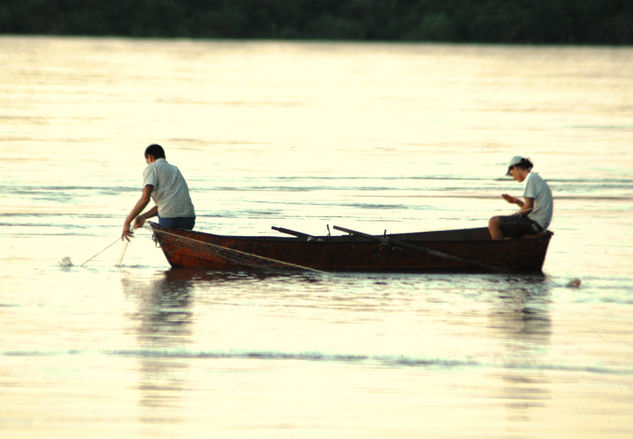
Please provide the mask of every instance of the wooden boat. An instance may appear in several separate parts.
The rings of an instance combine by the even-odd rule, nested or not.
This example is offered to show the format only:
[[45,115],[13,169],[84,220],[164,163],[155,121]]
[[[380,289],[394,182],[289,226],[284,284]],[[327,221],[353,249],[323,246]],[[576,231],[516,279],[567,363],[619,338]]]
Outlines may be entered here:
[[155,241],[159,244],[171,266],[228,271],[253,270],[298,270],[352,272],[478,273],[485,272],[520,273],[541,272],[552,233],[548,231],[519,239],[491,240],[487,228],[480,228],[385,235],[370,235],[337,226],[333,227],[348,234],[337,236],[313,236],[283,228],[272,228],[294,236],[226,236],[200,232],[165,228],[150,222]]

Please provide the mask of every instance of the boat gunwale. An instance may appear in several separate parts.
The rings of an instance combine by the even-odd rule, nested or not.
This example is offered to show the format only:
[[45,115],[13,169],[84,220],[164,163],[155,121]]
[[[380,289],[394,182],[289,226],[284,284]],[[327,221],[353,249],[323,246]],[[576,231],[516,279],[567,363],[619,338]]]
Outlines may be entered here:
[[[316,235],[308,237],[260,235],[226,235],[194,230],[176,229],[168,229],[150,221],[152,231],[178,237],[184,237],[191,234],[212,239],[222,239],[238,241],[244,241],[267,242],[272,241],[282,243],[294,242],[301,243],[331,243],[360,242],[375,242],[372,238],[347,234],[339,235]],[[464,238],[464,234],[471,233],[480,233],[489,230],[483,226],[476,228],[452,229],[443,230],[386,234],[387,235],[374,234],[373,237],[385,237],[401,240],[410,240],[416,242],[440,243],[445,242],[449,243],[462,242],[495,242],[489,236],[485,239],[477,238]],[[554,233],[546,229],[538,234],[528,235],[518,238],[499,240],[503,242],[521,242],[539,240],[550,240]],[[455,235],[453,239],[441,238],[447,235]]]

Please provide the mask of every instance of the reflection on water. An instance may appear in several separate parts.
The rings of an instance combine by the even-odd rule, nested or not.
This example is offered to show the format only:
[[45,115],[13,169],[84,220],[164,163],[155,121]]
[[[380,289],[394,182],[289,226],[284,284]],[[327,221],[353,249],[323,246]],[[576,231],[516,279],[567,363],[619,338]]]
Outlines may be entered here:
[[[167,408],[177,406],[179,402],[179,396],[186,385],[186,371],[189,365],[181,356],[169,354],[186,350],[192,333],[193,315],[192,304],[192,281],[186,278],[175,278],[169,274],[148,283],[123,278],[122,282],[125,293],[137,298],[138,311],[128,317],[136,324],[138,346],[140,406],[150,409],[155,408]],[[142,414],[142,420],[151,423],[157,421],[151,411],[147,414]],[[179,420],[171,418],[171,423]]]
[[549,306],[551,290],[551,286],[546,276],[527,276],[519,278],[507,284],[511,286],[498,291],[490,313],[490,328],[497,331],[497,336],[508,339],[514,342],[514,350],[522,351],[533,343],[537,345],[546,343],[551,333],[551,319],[549,313]]
[[501,397],[507,408],[508,420],[514,422],[529,422],[532,418],[531,409],[545,406],[549,397],[547,376],[535,366],[543,363],[543,357],[547,352],[550,342],[552,327],[549,305],[551,298],[550,284],[544,276],[528,276],[517,279],[496,292],[489,316],[490,321],[489,326],[494,338],[502,342],[503,368],[500,373],[504,384],[500,387]]

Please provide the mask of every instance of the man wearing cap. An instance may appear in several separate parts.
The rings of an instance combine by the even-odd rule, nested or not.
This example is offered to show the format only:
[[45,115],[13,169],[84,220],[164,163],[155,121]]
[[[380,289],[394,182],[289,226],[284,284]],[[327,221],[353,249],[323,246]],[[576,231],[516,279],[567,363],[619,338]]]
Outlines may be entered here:
[[553,200],[551,191],[547,183],[535,172],[531,172],[533,165],[529,159],[519,156],[515,156],[509,161],[507,175],[512,176],[514,180],[520,183],[526,181],[525,191],[523,195],[524,200],[505,194],[501,195],[508,203],[517,204],[521,209],[511,216],[494,216],[489,221],[489,231],[492,239],[501,239],[505,237],[518,238],[524,235],[535,234],[546,229],[550,224],[553,212]]

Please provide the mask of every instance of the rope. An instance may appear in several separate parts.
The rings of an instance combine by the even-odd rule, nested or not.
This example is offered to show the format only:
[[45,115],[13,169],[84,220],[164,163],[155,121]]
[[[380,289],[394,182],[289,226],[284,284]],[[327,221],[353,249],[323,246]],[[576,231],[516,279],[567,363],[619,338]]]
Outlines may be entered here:
[[104,248],[88,259],[79,266],[82,267],[90,261],[111,247],[115,244],[120,240],[120,237],[117,237],[114,242],[113,242]]
[[293,268],[305,270],[320,273],[325,273],[324,271],[301,265],[292,263],[251,253],[212,243],[170,232],[163,230],[155,231],[148,226],[144,226],[153,231],[153,234],[160,233],[195,242],[201,244],[235,253],[241,255],[259,259],[263,261],[270,262]]
[[129,241],[126,240],[125,245],[120,258],[119,262],[117,266],[120,267],[122,266],[123,259],[129,244]]

